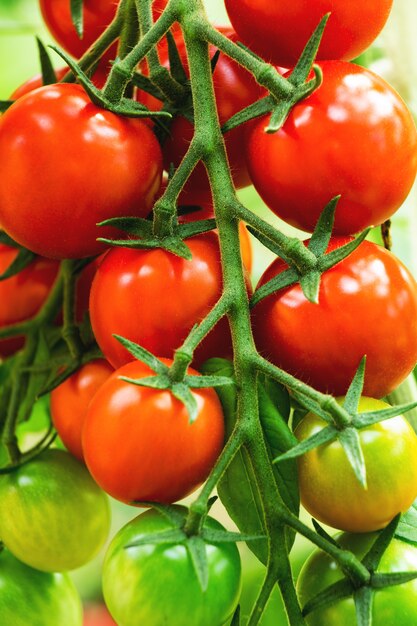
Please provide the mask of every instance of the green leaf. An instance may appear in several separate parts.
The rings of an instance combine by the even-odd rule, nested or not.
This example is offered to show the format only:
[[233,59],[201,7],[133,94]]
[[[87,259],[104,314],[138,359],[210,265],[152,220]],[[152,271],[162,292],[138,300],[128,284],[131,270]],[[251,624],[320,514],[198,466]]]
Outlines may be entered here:
[[344,579],[331,585],[307,602],[302,611],[303,615],[306,616],[316,610],[324,608],[351,596],[353,592],[353,586],[348,580]]
[[52,63],[49,55],[46,48],[40,38],[36,37],[41,68],[42,80],[43,85],[55,84],[57,81],[57,77]]
[[311,237],[307,248],[318,257],[322,255],[326,252],[331,236],[334,224],[335,214],[336,208],[341,196],[337,196],[330,201],[322,212]]
[[361,360],[361,361],[347,392],[343,403],[343,407],[350,415],[354,416],[357,414],[359,403],[362,393],[363,389],[365,372],[366,362],[366,355]]
[[112,336],[123,345],[122,346],[126,348],[135,358],[149,366],[152,370],[158,374],[166,374],[169,368],[161,361],[155,356],[147,350],[139,345],[131,341],[116,334]]
[[348,427],[338,432],[338,439],[342,446],[356,477],[363,488],[366,490],[367,486],[366,469],[364,457],[360,442],[358,431],[353,427]]
[[0,276],[0,281],[7,279],[18,274],[32,263],[36,259],[36,254],[28,250],[21,248],[19,251],[17,256],[11,264]]
[[330,12],[322,18],[305,47],[295,67],[288,80],[294,85],[300,85],[307,80],[317,53],[327,22],[330,16]]
[[72,22],[74,26],[79,38],[82,39],[83,35],[83,30],[84,26],[83,21],[83,0],[70,0],[71,16]]
[[395,537],[402,540],[406,542],[417,546],[417,499],[407,512],[402,515],[395,534]]
[[250,306],[253,307],[265,298],[275,293],[280,290],[290,286],[298,282],[299,280],[299,275],[295,269],[288,269],[279,274],[257,289],[250,300]]
[[208,563],[206,549],[206,545],[203,539],[197,536],[191,536],[186,542],[186,546],[192,562],[200,587],[203,592],[206,592],[208,587],[208,580],[209,576]]
[[174,383],[171,389],[172,393],[177,399],[183,403],[188,413],[189,417],[189,423],[194,423],[198,416],[198,406],[196,398],[187,385],[183,383]]
[[283,454],[275,458],[273,462],[275,464],[284,462],[290,459],[295,459],[318,447],[335,440],[339,432],[337,428],[331,424],[310,437],[302,441]]
[[319,301],[319,291],[321,279],[321,272],[314,270],[312,270],[300,277],[299,282],[304,295],[307,300],[317,305]]
[[370,229],[366,229],[352,241],[334,250],[329,253],[324,255],[318,259],[318,268],[322,272],[326,271],[340,262],[349,256],[353,251],[357,249],[362,242],[363,242],[370,231]]
[[362,587],[355,592],[353,597],[354,597],[357,626],[372,626],[372,612],[373,596],[373,592],[372,588],[368,587]]

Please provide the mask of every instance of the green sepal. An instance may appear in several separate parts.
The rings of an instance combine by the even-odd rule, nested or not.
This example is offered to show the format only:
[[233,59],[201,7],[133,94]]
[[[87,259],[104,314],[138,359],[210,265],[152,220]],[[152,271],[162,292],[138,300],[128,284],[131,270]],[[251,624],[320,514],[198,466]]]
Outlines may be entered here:
[[36,259],[37,255],[30,251],[24,248],[20,248],[17,256],[7,269],[0,275],[0,282],[18,274],[32,263]]
[[291,84],[298,86],[304,83],[307,79],[310,73],[323,36],[324,30],[330,16],[330,13],[326,13],[321,20],[307,43],[294,69],[288,79]]
[[0,230],[0,244],[2,244],[19,249],[23,247],[14,240],[4,231]]
[[178,528],[174,528],[174,529],[152,534],[146,535],[124,546],[124,549],[126,549],[148,545],[175,544],[182,543],[186,540],[186,536],[184,532]]
[[319,220],[318,220],[313,233],[308,244],[308,249],[318,257],[324,255],[328,247],[333,229],[335,217],[335,213],[340,196],[335,196],[326,206],[320,215]]
[[0,113],[4,113],[5,112],[13,105],[15,101],[13,100],[0,100]]
[[283,454],[277,457],[273,461],[274,464],[281,463],[290,459],[295,459],[320,446],[335,440],[339,432],[337,428],[331,424],[324,428],[317,433],[299,443]]
[[299,282],[304,295],[306,299],[314,304],[318,304],[319,300],[319,293],[321,278],[321,273],[316,270],[312,270],[300,277]]
[[373,574],[372,579],[372,587],[375,589],[381,589],[394,586],[400,585],[417,579],[417,571],[412,572],[397,572],[386,574],[381,574],[377,573]]
[[399,514],[381,531],[362,560],[362,564],[372,573],[376,571],[386,550],[389,546],[397,530],[401,516]]
[[134,504],[139,505],[145,507],[149,507],[154,509],[175,526],[179,528],[183,525],[185,518],[185,509],[180,508],[177,506],[168,504],[164,504],[148,501],[135,501]]
[[338,432],[337,438],[342,446],[357,479],[363,488],[367,490],[367,481],[365,461],[358,432],[355,427],[349,426]]
[[127,349],[130,354],[140,361],[144,363],[154,371],[158,374],[166,374],[169,369],[166,365],[150,352],[144,348],[137,344],[127,339],[116,334],[114,334],[113,337],[122,344],[123,347]]
[[206,551],[206,545],[203,539],[198,536],[191,536],[185,543],[189,555],[201,589],[203,592],[207,592],[209,575],[207,554]]
[[[327,423],[334,425],[334,422],[329,413],[322,408],[319,403],[307,396],[300,392],[292,392],[292,398],[300,405],[305,408],[307,412],[313,412]],[[295,428],[295,425],[292,426]]]
[[132,249],[163,249],[177,256],[186,260],[192,260],[192,254],[188,246],[178,237],[167,237],[165,238],[135,239],[135,240],[124,239],[120,240],[115,240],[103,238],[98,238],[97,241],[101,242],[114,247],[122,247]]
[[335,538],[328,534],[325,530],[319,523],[318,521],[313,518],[312,519],[312,523],[317,534],[319,535],[336,547],[340,548],[339,544],[338,543],[335,539]]
[[374,593],[372,588],[364,586],[357,590],[355,592],[353,596],[355,607],[356,620],[357,626],[372,626],[372,615],[373,597]]
[[178,225],[178,233],[181,239],[185,239],[203,233],[213,230],[217,228],[216,220],[212,218],[204,220],[200,220]]
[[180,84],[188,84],[189,80],[180,56],[176,42],[174,37],[170,31],[166,32],[166,37],[168,45],[168,55],[170,67],[170,71],[172,78]]
[[251,226],[247,226],[247,230],[265,247],[278,256],[290,266],[291,261],[279,245],[268,237]]
[[253,307],[267,297],[277,292],[278,291],[295,284],[299,281],[299,273],[294,269],[290,268],[282,272],[260,287],[255,291],[250,301],[250,306]]
[[246,107],[227,120],[221,129],[223,134],[225,134],[249,121],[263,116],[270,112],[274,105],[274,100],[271,96],[267,96]]
[[322,272],[327,270],[336,265],[349,256],[352,252],[358,248],[360,244],[364,241],[366,237],[369,233],[371,229],[366,229],[352,241],[318,258],[318,269]]
[[170,389],[171,385],[170,379],[167,374],[162,374],[162,375],[146,377],[137,379],[130,378],[130,377],[121,376],[118,378],[124,382],[138,386],[156,389],[163,390]]
[[407,543],[417,546],[417,499],[407,512],[402,515],[395,534],[395,537]]
[[54,69],[49,55],[45,46],[38,36],[36,38],[41,68],[42,80],[42,84],[45,85],[55,84],[57,81],[57,77]]
[[196,399],[193,393],[191,392],[189,386],[182,382],[172,384],[171,390],[173,395],[180,401],[184,404],[189,416],[189,424],[194,423],[198,416],[198,404]]
[[240,605],[238,605],[231,621],[230,626],[240,626],[241,623],[240,618]]
[[345,398],[343,402],[343,407],[350,415],[354,416],[357,414],[359,403],[362,393],[363,389],[365,372],[366,362],[366,356],[364,356],[361,361],[353,379],[346,394]]
[[352,425],[359,429],[396,417],[405,413],[413,409],[417,406],[417,402],[395,406],[377,411],[372,411],[364,413],[360,413],[352,418]]
[[145,92],[149,94],[153,97],[161,101],[164,101],[164,96],[161,91],[153,82],[149,77],[142,74],[137,71],[132,77],[132,84],[136,87]]
[[143,218],[133,217],[119,217],[115,218],[109,218],[96,224],[100,227],[105,226],[112,227],[134,236],[149,237],[152,235],[152,221]]
[[303,616],[306,616],[316,610],[324,608],[344,599],[351,597],[354,590],[352,583],[346,579],[343,579],[331,585],[322,591],[304,605],[302,612]]
[[84,28],[83,17],[83,0],[70,0],[71,16],[72,22],[79,38],[82,39],[83,35]]

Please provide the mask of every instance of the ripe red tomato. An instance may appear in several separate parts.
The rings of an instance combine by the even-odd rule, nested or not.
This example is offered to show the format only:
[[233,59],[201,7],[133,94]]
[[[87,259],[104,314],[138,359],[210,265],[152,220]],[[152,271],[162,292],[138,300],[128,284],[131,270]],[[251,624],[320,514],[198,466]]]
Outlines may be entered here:
[[116,622],[113,620],[104,604],[88,604],[84,610],[84,617],[83,626],[117,626]]
[[[407,511],[417,496],[417,436],[405,417],[399,415],[388,420],[364,428],[358,431],[366,466],[367,486],[365,490],[357,479],[340,442],[334,441],[320,446],[304,455],[298,459],[298,474],[301,502],[313,517],[326,524],[342,530],[353,532],[367,532],[382,529],[399,513]],[[318,433],[328,424],[314,413],[308,413],[298,425],[294,433],[300,441],[304,440]],[[363,396],[359,403],[358,411],[362,413],[390,408],[387,403]]]
[[51,392],[51,412],[53,423],[62,441],[71,454],[83,461],[81,438],[83,424],[90,402],[95,394],[113,372],[113,368],[103,359],[97,359],[83,366],[75,373]]
[[389,15],[393,0],[373,0],[366,2],[358,0],[317,0],[313,3],[309,0],[295,0],[290,3],[267,0],[225,0],[226,8],[233,26],[242,42],[269,61],[289,68],[295,64],[308,40],[321,19],[327,12],[331,13],[318,54],[318,59],[337,59],[350,60],[361,54],[374,40],[382,29]]
[[328,61],[320,64],[323,71],[323,84],[312,95],[295,106],[282,129],[273,135],[265,132],[266,120],[262,118],[251,126],[246,145],[249,170],[255,187],[271,210],[288,223],[301,229],[312,232],[322,210],[334,196],[342,194],[336,211],[335,234],[353,234],[371,225],[381,224],[395,212],[406,198],[415,179],[417,168],[417,132],[411,115],[402,99],[385,81],[368,70],[355,65],[337,61]]
[[[403,264],[393,254],[366,240],[347,258],[322,275],[318,304],[312,304],[304,296],[298,284],[269,296],[254,307],[253,321],[256,343],[263,355],[279,366],[321,391],[339,395],[345,394],[363,356],[367,355],[364,395],[377,398],[387,395],[401,383],[417,363],[417,284]],[[262,276],[259,284],[263,284],[288,267],[278,258],[273,262]],[[348,238],[334,237],[329,246],[330,251],[348,242]]]
[[[111,250],[107,253],[96,274],[91,291],[90,306],[91,321],[95,337],[107,360],[116,368],[135,359],[112,335],[117,334],[137,343],[157,355],[172,358],[174,350],[180,346],[193,326],[202,320],[222,294],[222,279],[218,238],[217,233],[209,232],[186,241],[192,253],[192,260],[188,261],[162,249],[146,250],[120,248]],[[223,318],[198,348],[195,362],[201,362],[212,356],[231,355],[232,348],[227,320]]]
[[[259,99],[265,94],[265,90],[259,86],[249,73],[225,55],[220,55],[213,75],[214,85],[219,116],[222,124],[239,111]],[[177,116],[170,127],[170,135],[163,147],[165,170],[169,170],[171,164],[177,167],[183,158],[188,148],[194,133],[194,126],[182,116]],[[226,146],[234,182],[237,188],[242,188],[251,184],[245,160],[244,149],[244,136],[245,126],[240,126],[225,135]],[[203,164],[199,164],[184,188],[188,204],[206,202],[211,200],[211,194],[207,174]],[[175,37],[183,64],[188,72],[188,61],[182,34],[178,33]],[[144,92],[137,97],[152,110],[161,109],[161,103]],[[238,40],[234,32],[230,27],[217,27],[220,31],[234,41]],[[160,51],[161,62],[168,66],[167,51],[164,49]],[[210,46],[210,55],[213,56],[217,48]]]
[[[18,274],[0,282],[0,329],[29,319],[36,314],[47,297],[57,275],[58,269],[58,262],[49,259],[36,258],[31,264]],[[0,243],[0,273],[5,272],[18,255],[18,250]],[[0,357],[5,357],[15,352],[23,346],[24,341],[23,337],[16,337],[0,341]]]
[[2,165],[0,176],[0,222],[11,237],[26,247],[43,256],[55,258],[77,258],[95,255],[105,248],[103,244],[96,242],[97,237],[113,236],[115,229],[97,228],[97,223],[107,218],[128,215],[147,216],[160,186],[162,168],[160,147],[151,130],[142,121],[120,117],[92,104],[80,85],[58,84],[39,88],[16,101],[2,117],[0,127],[0,158]]
[[[141,501],[174,502],[183,498],[197,487],[206,479],[222,448],[224,439],[224,419],[219,399],[213,389],[197,389],[191,390],[198,403],[198,416],[194,423],[190,424],[189,415],[183,403],[176,399],[170,391],[138,386],[120,380],[121,376],[137,379],[154,375],[149,367],[137,360],[115,371],[99,390],[90,404],[84,424],[82,439],[85,461],[93,477],[102,488],[116,499],[126,502]],[[196,371],[189,368],[188,373],[196,375]]]

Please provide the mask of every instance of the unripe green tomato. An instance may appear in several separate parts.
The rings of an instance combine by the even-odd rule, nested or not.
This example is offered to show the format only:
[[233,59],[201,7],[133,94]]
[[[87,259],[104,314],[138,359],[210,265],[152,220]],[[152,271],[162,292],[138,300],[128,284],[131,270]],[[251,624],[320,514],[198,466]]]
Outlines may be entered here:
[[[405,418],[400,415],[385,421],[369,426],[358,431],[366,467],[367,489],[363,488],[356,477],[340,442],[336,440],[318,447],[298,459],[298,470],[301,502],[311,515],[322,522],[338,529],[353,532],[369,532],[383,528],[400,512],[406,512],[417,496],[417,436]],[[300,442],[314,435],[327,426],[326,422],[313,413],[308,413],[294,431]],[[359,403],[358,412],[362,413],[390,408],[386,402],[362,396]]]
[[5,626],[82,626],[82,608],[80,599],[73,583],[67,574],[41,572],[31,568],[20,562],[7,550],[1,550],[0,555],[0,625]]
[[[145,535],[163,532],[172,529],[172,524],[156,510],[150,510],[131,521],[115,536],[107,552],[103,569],[103,589],[105,601],[118,626],[189,626],[221,626],[230,620],[238,603],[241,584],[241,569],[239,553],[235,543],[206,544],[209,575],[207,591],[203,592],[200,586],[188,552],[183,544],[151,544],[135,547],[125,548]],[[211,529],[224,529],[216,520],[208,518],[206,524]]]
[[[417,579],[403,584],[375,590],[373,598],[372,615],[372,626],[415,626],[417,622]],[[302,608],[319,593],[342,578],[342,573],[333,559],[322,551],[317,550],[309,557],[301,571],[297,583],[297,591]],[[393,539],[383,556],[376,572],[382,573],[401,572],[412,572],[417,571],[417,548],[398,539]],[[354,602],[352,598],[347,598],[321,609],[314,611],[306,617],[307,626],[355,626],[356,622]],[[356,535],[346,533],[337,538],[342,548],[353,552],[361,560],[371,547],[377,536],[376,534],[364,534]]]
[[42,571],[53,572],[69,570],[79,567],[92,559],[103,545],[108,535],[110,523],[110,511],[107,497],[96,484],[84,466],[68,453],[61,450],[50,449],[8,474],[0,476],[0,538],[10,551],[24,563]]

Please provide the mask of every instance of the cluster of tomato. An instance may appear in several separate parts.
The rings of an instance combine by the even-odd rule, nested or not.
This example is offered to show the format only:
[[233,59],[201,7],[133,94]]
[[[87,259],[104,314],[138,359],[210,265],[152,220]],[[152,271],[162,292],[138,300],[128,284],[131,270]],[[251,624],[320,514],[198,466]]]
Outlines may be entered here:
[[[30,579],[33,602],[48,588],[48,615],[41,624],[80,626],[81,607],[69,580],[59,573],[88,562],[105,541],[109,526],[108,501],[101,490],[126,503],[175,503],[204,482],[224,446],[224,424],[221,404],[213,389],[192,389],[199,411],[192,424],[186,408],[169,390],[127,382],[155,376],[152,368],[135,359],[115,335],[135,342],[168,364],[195,324],[202,320],[218,300],[223,290],[218,234],[213,230],[186,240],[193,257],[188,261],[163,249],[111,248],[96,239],[120,237],[116,228],[97,225],[109,218],[128,216],[147,217],[161,192],[163,171],[179,165],[193,136],[192,122],[177,114],[162,149],[149,122],[123,117],[95,105],[80,84],[59,83],[45,86],[35,77],[10,96],[15,102],[0,119],[0,223],[9,236],[38,256],[23,271],[0,282],[0,328],[30,319],[41,307],[56,280],[60,260],[96,257],[84,270],[77,283],[77,319],[89,308],[94,336],[105,358],[87,363],[50,394],[53,423],[69,453],[52,449],[0,479],[0,537],[7,549],[1,553],[2,575],[16,582],[16,593],[27,593],[28,566],[40,570]],[[271,135],[265,132],[268,116],[236,128],[224,137],[236,188],[253,184],[270,209],[287,222],[311,233],[326,203],[340,194],[329,252],[342,246],[361,230],[389,219],[407,197],[417,171],[417,134],[411,115],[395,90],[370,71],[349,62],[374,40],[387,19],[392,0],[375,3],[319,2],[314,9],[296,1],[290,15],[284,4],[251,0],[225,0],[233,27],[220,29],[231,41],[241,41],[278,67],[293,67],[312,31],[328,9],[333,11],[317,56],[324,81],[314,93],[294,107],[281,130]],[[309,303],[298,284],[265,298],[253,308],[253,329],[258,350],[271,361],[321,391],[344,395],[364,354],[367,358],[364,391],[361,413],[387,406],[379,400],[401,384],[417,362],[417,284],[394,254],[365,241],[346,259],[321,275],[319,304]],[[116,535],[108,551],[103,572],[104,596],[119,624],[221,625],[232,616],[239,598],[240,564],[235,544],[213,544],[207,552],[210,572],[207,592],[201,590],[184,545],[132,545],[150,534],[173,529],[170,519],[153,510],[136,518]],[[299,461],[301,500],[315,517],[337,528],[358,532],[378,530],[411,505],[417,493],[417,438],[404,418],[399,417],[361,431],[369,488],[362,490],[341,448],[312,451]],[[84,39],[78,38],[71,17],[69,0],[40,0],[45,21],[58,42],[71,54],[80,57],[114,17],[118,4],[84,0]],[[221,55],[214,69],[214,86],[221,124],[266,93],[238,63]],[[204,219],[213,215],[209,182],[203,164],[199,164],[185,187],[180,202],[203,208],[180,219]],[[193,366],[197,367],[210,356],[233,356],[228,322],[221,320],[196,350]],[[322,574],[313,590],[311,573],[323,566],[310,562],[302,576],[300,596],[303,602],[330,581]],[[36,518],[53,506],[56,523],[46,540],[36,535]],[[295,435],[303,440],[324,427],[321,419],[310,414],[299,424]],[[7,358],[23,346],[24,338],[0,340],[0,355]],[[18,254],[18,249],[0,245],[0,271],[6,271]],[[289,267],[278,258],[261,277],[260,286]],[[163,103],[138,89],[134,97],[155,112]],[[241,229],[242,263],[250,270],[251,254],[246,231]],[[180,29],[173,29],[179,54],[187,73],[187,56]],[[0,597],[0,616],[12,624],[12,608]],[[44,503],[40,512],[35,481],[45,484]],[[101,87],[105,81],[105,62],[97,70],[93,80]],[[168,46],[158,46],[161,63],[169,68]],[[177,597],[185,592],[191,601],[181,608]],[[154,1],[155,18],[167,2]],[[155,600],[155,580],[165,594]],[[330,623],[315,614],[309,623]],[[346,481],[353,485],[351,500],[346,495]],[[336,457],[340,471],[328,472]],[[400,466],[410,467],[405,481]],[[208,527],[218,528],[216,521],[208,519]]]

